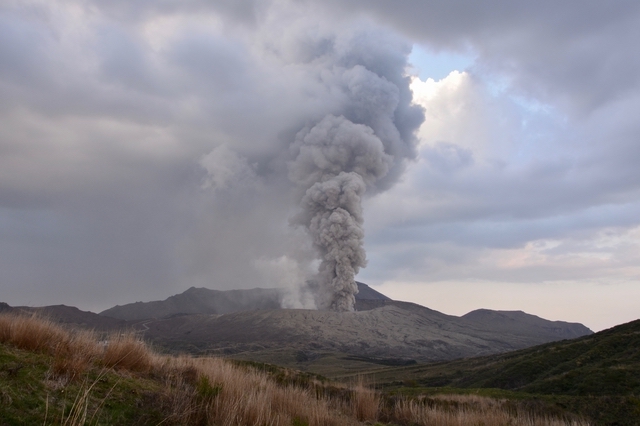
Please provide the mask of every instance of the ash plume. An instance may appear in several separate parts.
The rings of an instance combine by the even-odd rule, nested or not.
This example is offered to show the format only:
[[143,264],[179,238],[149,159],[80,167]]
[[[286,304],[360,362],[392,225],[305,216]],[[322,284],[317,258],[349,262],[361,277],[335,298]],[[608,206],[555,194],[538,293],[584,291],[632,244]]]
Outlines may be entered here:
[[357,290],[355,276],[361,267],[366,266],[366,257],[363,245],[364,234],[362,210],[362,198],[367,187],[388,173],[392,157],[384,152],[383,144],[370,127],[352,122],[343,117],[329,115],[311,129],[300,131],[295,144],[299,155],[290,165],[290,179],[307,188],[301,202],[302,212],[295,220],[307,228],[321,259],[316,283],[321,288],[317,302],[320,308],[329,308],[339,311],[352,311]]
[[[342,90],[347,100],[336,114],[328,114],[314,124],[299,131],[291,148],[294,159],[289,162],[289,179],[301,189],[300,205],[301,211],[292,222],[304,226],[312,238],[313,245],[320,259],[317,275],[311,280],[310,287],[315,291],[317,308],[341,311],[353,311],[357,290],[355,277],[359,269],[366,266],[362,202],[365,192],[374,193],[390,186],[403,169],[405,159],[413,156],[413,132],[423,120],[423,111],[411,104],[411,95],[408,89],[408,79],[404,74],[405,58],[390,57],[370,43],[366,47],[371,51],[356,57],[340,58],[352,66],[333,68],[333,80]],[[369,64],[361,58],[374,58]]]

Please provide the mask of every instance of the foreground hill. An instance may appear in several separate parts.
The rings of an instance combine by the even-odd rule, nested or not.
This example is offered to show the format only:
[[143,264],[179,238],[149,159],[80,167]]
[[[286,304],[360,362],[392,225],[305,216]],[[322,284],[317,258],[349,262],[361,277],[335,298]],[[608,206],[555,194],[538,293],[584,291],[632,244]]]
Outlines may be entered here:
[[565,410],[558,411],[553,404],[533,407],[526,401],[443,395],[436,397],[402,397],[386,395],[359,384],[348,386],[311,375],[271,366],[232,362],[217,358],[168,357],[155,353],[133,335],[119,334],[107,336],[106,344],[91,332],[75,333],[52,322],[28,315],[0,313],[0,425],[8,425],[160,425],[207,425],[338,426],[357,425],[426,426],[436,423],[445,426],[470,424],[528,426],[532,424],[544,424],[552,426],[587,426],[580,418]]
[[640,425],[640,319],[584,337],[546,344],[508,353],[433,364],[386,368],[368,372],[371,379],[380,386],[388,389],[404,387],[409,383],[416,389],[433,388],[501,389],[540,395],[548,395],[556,400],[563,399],[563,405],[590,418],[598,425]]
[[546,394],[583,395],[640,395],[640,319],[587,336],[576,339],[550,343],[508,353],[422,366],[389,369],[376,378],[381,382],[411,377],[419,384],[427,386],[449,386],[467,388],[496,388]]

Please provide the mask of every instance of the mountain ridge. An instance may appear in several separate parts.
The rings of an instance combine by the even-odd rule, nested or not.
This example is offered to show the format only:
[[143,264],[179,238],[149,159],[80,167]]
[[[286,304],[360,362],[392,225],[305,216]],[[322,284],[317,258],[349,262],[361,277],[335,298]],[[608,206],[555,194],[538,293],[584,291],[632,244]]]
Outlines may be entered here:
[[[115,306],[99,313],[101,315],[130,321],[154,318],[158,319],[178,314],[225,314],[249,310],[280,309],[286,292],[282,289],[274,288],[262,288],[227,290],[214,290],[206,288],[191,287],[182,293],[171,296],[161,301],[139,302]],[[357,282],[359,292],[356,295],[356,310],[358,306],[358,301],[367,300],[383,301],[391,299],[362,282]]]

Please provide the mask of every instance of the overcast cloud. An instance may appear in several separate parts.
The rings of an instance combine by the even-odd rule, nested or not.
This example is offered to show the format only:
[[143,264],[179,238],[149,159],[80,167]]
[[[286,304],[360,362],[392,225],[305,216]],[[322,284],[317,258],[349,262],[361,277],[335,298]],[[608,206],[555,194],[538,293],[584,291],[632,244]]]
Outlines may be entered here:
[[[477,308],[520,309],[551,319],[579,321],[596,330],[640,317],[640,122],[636,117],[640,107],[640,4],[634,1],[513,2],[423,1],[386,2],[377,0],[162,2],[34,1],[4,1],[0,15],[0,300],[15,305],[67,304],[96,311],[135,300],[160,300],[194,285],[220,289],[283,285],[292,286],[318,264],[306,232],[289,224],[299,208],[300,188],[288,178],[297,133],[335,115],[372,126],[377,134],[399,133],[385,151],[394,158],[389,172],[364,194],[364,226],[368,265],[357,277],[392,297],[416,302],[455,315]],[[445,78],[411,77],[429,66],[409,54],[414,47],[430,53],[470,58],[466,70],[453,66]],[[368,105],[390,105],[394,123],[376,128]]]

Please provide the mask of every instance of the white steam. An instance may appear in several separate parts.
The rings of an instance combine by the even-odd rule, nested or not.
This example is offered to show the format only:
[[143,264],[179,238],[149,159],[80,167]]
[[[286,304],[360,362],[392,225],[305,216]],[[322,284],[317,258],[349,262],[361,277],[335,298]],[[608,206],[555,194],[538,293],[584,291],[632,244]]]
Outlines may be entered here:
[[211,188],[215,190],[228,189],[234,185],[250,186],[255,186],[257,181],[256,175],[254,171],[245,159],[225,145],[220,145],[204,156],[200,160],[200,165],[208,172],[202,184],[203,189]]
[[254,266],[271,282],[277,283],[279,288],[283,290],[281,306],[286,309],[317,309],[314,296],[307,288],[300,285],[307,279],[311,272],[306,267],[302,266],[304,263],[286,255],[273,259],[265,258],[261,258],[256,261]]

